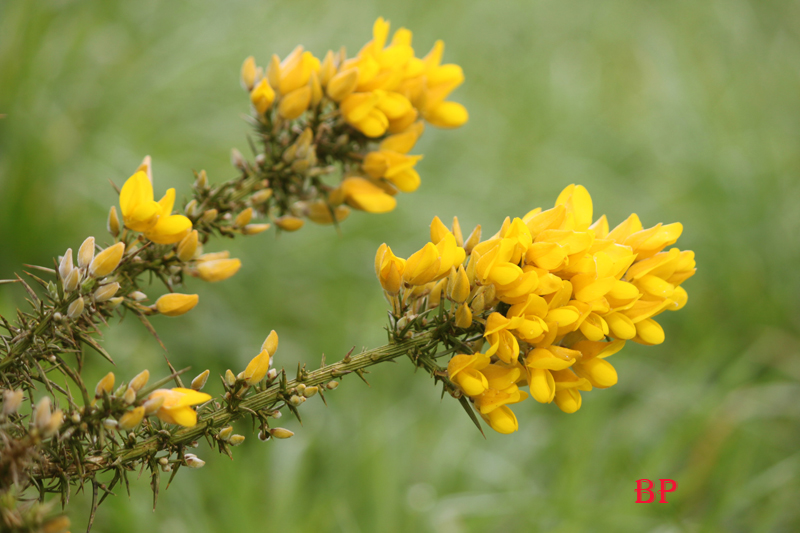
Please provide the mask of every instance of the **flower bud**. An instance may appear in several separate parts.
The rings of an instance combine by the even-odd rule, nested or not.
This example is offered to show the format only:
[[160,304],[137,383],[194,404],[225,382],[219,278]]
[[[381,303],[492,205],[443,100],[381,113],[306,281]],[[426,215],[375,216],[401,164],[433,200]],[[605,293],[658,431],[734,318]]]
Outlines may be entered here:
[[311,386],[306,388],[303,392],[303,396],[307,398],[310,398],[314,396],[318,391],[318,387],[316,386]]
[[123,399],[126,404],[130,405],[134,403],[136,399],[137,393],[136,395],[136,390],[129,386],[125,391],[123,395]]
[[125,431],[131,430],[141,423],[145,414],[145,406],[138,406],[122,415],[119,420],[118,425],[119,429]]
[[289,402],[294,406],[297,407],[303,403],[305,402],[305,398],[301,396],[294,395],[290,398]]
[[64,418],[63,413],[60,409],[56,409],[50,416],[48,422],[46,426],[40,429],[44,437],[49,437],[55,434],[63,423]]
[[187,466],[191,468],[201,468],[205,465],[205,461],[202,460],[193,454],[188,453],[184,455],[184,459]]
[[138,302],[142,301],[147,300],[147,295],[144,293],[140,291],[133,291],[128,295],[131,300]]
[[264,348],[260,353],[251,360],[244,371],[239,375],[239,379],[244,380],[250,387],[261,381],[269,370],[271,359],[270,353]]
[[243,156],[239,150],[235,148],[231,149],[231,164],[236,168],[243,170],[246,168],[246,162]]
[[200,391],[205,385],[210,374],[210,371],[207,369],[194,378],[191,383],[191,389]]
[[233,430],[232,426],[226,426],[219,431],[218,435],[218,439],[224,441],[228,441],[231,437],[233,434]]
[[311,102],[312,94],[312,87],[305,85],[282,96],[278,107],[278,111],[281,116],[288,120],[293,120],[299,117],[303,112],[307,110]]
[[165,396],[156,396],[147,400],[143,405],[145,412],[145,416],[149,416],[153,414],[159,410],[163,405],[165,400]]
[[261,223],[259,224],[248,224],[242,228],[242,233],[248,236],[255,235],[268,230],[272,226],[267,223]]
[[109,284],[104,285],[97,289],[94,294],[94,298],[95,302],[100,303],[104,302],[112,298],[119,291],[120,285],[117,281]]
[[191,199],[186,205],[184,210],[187,217],[193,219],[197,215],[197,211],[198,203],[196,199]]
[[236,382],[236,377],[230,369],[227,369],[225,375],[225,380],[226,384],[230,387],[234,386]]
[[194,258],[196,252],[198,247],[198,230],[194,230],[185,237],[179,242],[177,249],[177,255],[180,261],[185,262],[189,261]]
[[464,268],[463,265],[459,265],[458,270],[451,274],[449,284],[448,286],[449,298],[455,302],[460,304],[466,301],[470,293],[470,283]]
[[234,221],[234,225],[240,228],[245,226],[250,223],[253,216],[253,207],[248,207],[239,213],[236,217]]
[[214,259],[216,260],[202,261],[197,265],[197,274],[203,281],[214,282],[221,281],[229,278],[235,274],[241,268],[241,261],[238,259]]
[[270,433],[268,431],[262,430],[258,432],[258,439],[264,442],[270,439],[271,437]]
[[111,206],[107,222],[107,229],[111,235],[115,238],[119,235],[121,227],[120,228],[120,223],[115,206]]
[[277,352],[279,341],[278,335],[276,331],[272,330],[262,345],[261,349],[268,351],[271,357]]
[[457,247],[464,247],[464,241],[462,232],[459,221],[457,215],[453,220],[452,228],[452,232],[456,240]]
[[109,300],[107,306],[110,309],[114,309],[124,302],[124,298],[122,297],[114,297]]
[[114,386],[115,380],[115,376],[113,372],[109,372],[100,380],[96,386],[95,393],[95,397],[98,398],[102,397],[105,394],[110,394]]
[[40,429],[46,427],[49,422],[51,411],[51,399],[47,396],[43,396],[36,404],[33,411],[32,422]]
[[162,296],[157,300],[155,306],[159,313],[168,316],[173,317],[182,315],[194,308],[197,304],[199,300],[199,296],[176,293],[170,293]]
[[254,193],[250,198],[250,202],[254,205],[258,205],[265,202],[272,197],[273,190],[268,188],[269,189],[263,189]]
[[73,269],[72,249],[70,247],[65,253],[60,262],[58,272],[59,270],[59,276],[64,282]]
[[358,68],[353,68],[339,73],[333,76],[327,84],[327,93],[330,98],[336,102],[339,102],[354,91],[357,85],[359,76],[359,72]]
[[122,258],[125,248],[125,243],[119,242],[102,251],[94,257],[89,267],[89,271],[92,276],[96,278],[101,278],[107,276],[117,268]]
[[84,241],[79,249],[78,256],[78,266],[85,269],[90,265],[94,257],[95,247],[95,241],[94,237],[90,236]]
[[70,519],[67,517],[62,515],[49,520],[42,526],[41,533],[67,533],[71,525]]
[[473,248],[480,242],[481,236],[481,226],[477,225],[476,227],[470,235],[464,245],[464,248],[467,254],[471,253]]
[[255,83],[256,77],[256,64],[253,56],[250,56],[245,59],[241,69],[241,84],[246,90],[251,91]]
[[85,304],[83,299],[84,298],[80,297],[69,305],[67,312],[67,316],[71,319],[75,319],[79,317],[83,313]]
[[237,446],[241,444],[245,441],[245,437],[241,435],[237,434],[231,436],[228,442],[233,446]]
[[210,223],[217,219],[218,213],[217,209],[212,208],[205,211],[199,220],[202,223]]
[[293,432],[287,429],[283,428],[270,428],[269,433],[274,437],[280,439],[286,439],[291,437],[295,434]]
[[485,300],[483,291],[480,291],[475,297],[470,304],[470,308],[471,308],[473,312],[478,314],[482,312],[485,308]]
[[339,386],[339,382],[337,381],[330,381],[324,386],[329,390],[334,390]]
[[273,368],[272,368],[268,371],[267,375],[267,379],[271,381],[275,379],[277,376],[277,369]]
[[102,423],[105,428],[109,430],[113,430],[118,428],[119,426],[118,422],[114,419],[108,418],[110,419],[104,419]]
[[262,79],[251,93],[250,96],[251,102],[256,111],[260,115],[264,115],[272,105],[275,99],[276,95],[274,90],[266,79]]
[[15,390],[3,390],[3,406],[2,410],[4,417],[17,412],[22,403],[24,396],[22,388]]
[[472,312],[469,306],[462,302],[458,307],[456,312],[455,319],[455,326],[461,328],[469,328],[472,324]]
[[75,290],[80,284],[82,278],[82,274],[80,270],[74,267],[72,270],[64,281],[63,285],[66,292],[71,292]]
[[198,174],[195,184],[195,187],[199,189],[205,189],[208,185],[208,181],[207,174],[205,170],[201,170]]
[[275,220],[275,224],[281,229],[285,231],[291,232],[299,230],[304,224],[304,220],[294,216],[290,215],[285,215]]

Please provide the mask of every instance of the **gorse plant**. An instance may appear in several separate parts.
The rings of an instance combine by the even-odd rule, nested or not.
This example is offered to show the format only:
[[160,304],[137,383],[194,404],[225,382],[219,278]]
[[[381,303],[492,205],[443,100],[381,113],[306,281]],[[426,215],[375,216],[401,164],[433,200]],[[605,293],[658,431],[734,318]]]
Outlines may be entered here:
[[[2,283],[18,283],[26,290],[31,308],[1,322],[7,333],[0,337],[2,408],[0,426],[0,521],[4,531],[66,531],[70,523],[64,515],[52,515],[53,492],[65,506],[74,490],[87,487],[92,495],[91,528],[97,507],[119,484],[128,485],[128,473],[148,471],[156,505],[164,474],[171,480],[181,468],[201,468],[205,463],[194,451],[201,439],[228,456],[246,437],[233,433],[232,422],[249,417],[259,440],[286,439],[294,434],[276,423],[286,412],[299,418],[303,402],[336,389],[342,377],[353,374],[363,379],[366,367],[406,356],[458,400],[480,429],[480,417],[499,433],[514,433],[519,423],[508,406],[531,396],[540,403],[554,402],[568,414],[581,408],[581,391],[614,386],[618,376],[606,358],[620,350],[627,339],[644,344],[661,344],[665,335],[653,316],[685,305],[687,296],[680,284],[694,273],[693,253],[672,248],[682,230],[680,223],[644,228],[635,214],[611,231],[604,215],[594,221],[591,197],[582,186],[568,185],[550,210],[535,209],[522,218],[506,219],[497,234],[482,241],[480,225],[465,240],[457,219],[449,229],[436,217],[430,227],[430,242],[405,261],[383,244],[375,257],[376,274],[390,305],[389,344],[311,368],[301,364],[293,375],[273,366],[280,339],[273,330],[245,368],[226,372],[214,394],[205,393],[209,370],[192,377],[168,363],[157,380],[145,369],[125,381],[109,372],[95,385],[83,381],[83,366],[98,364],[88,351],[114,361],[95,336],[117,316],[134,315],[161,342],[148,319],[151,315],[181,316],[199,304],[199,295],[179,292],[187,276],[218,283],[235,275],[242,263],[224,251],[206,251],[213,238],[257,235],[274,225],[279,233],[300,230],[306,221],[339,225],[353,209],[379,214],[394,209],[398,192],[411,193],[421,185],[415,165],[422,156],[409,155],[427,123],[444,129],[462,126],[469,118],[464,107],[446,98],[464,80],[460,66],[442,64],[443,44],[439,41],[425,58],[415,57],[409,29],[398,29],[389,43],[389,22],[377,19],[372,38],[355,57],[329,51],[321,61],[300,46],[282,61],[274,55],[264,69],[249,57],[242,66],[241,80],[250,97],[255,138],[252,161],[234,149],[231,159],[238,176],[214,186],[204,171],[196,173],[190,200],[176,213],[174,188],[157,201],[152,162],[148,156],[119,189],[119,206],[111,207],[107,223],[110,240],[102,244],[90,236],[46,266],[32,266],[21,276]],[[151,300],[150,280],[163,284],[163,294]]]

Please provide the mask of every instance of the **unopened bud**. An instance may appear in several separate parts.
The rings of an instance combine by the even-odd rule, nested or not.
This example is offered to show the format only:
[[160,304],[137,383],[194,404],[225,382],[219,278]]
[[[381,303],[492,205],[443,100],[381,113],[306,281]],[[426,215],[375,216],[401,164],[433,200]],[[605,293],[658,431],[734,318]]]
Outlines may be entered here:
[[305,398],[301,396],[293,395],[289,400],[292,405],[296,407],[300,405],[305,402]]
[[141,423],[145,414],[145,406],[138,406],[122,415],[119,420],[118,425],[120,430],[127,431],[133,429]]
[[58,269],[60,277],[64,282],[73,269],[72,249],[68,248],[61,260]]
[[199,220],[202,223],[210,223],[217,219],[218,213],[217,209],[212,208],[205,211]]
[[275,224],[281,229],[285,231],[291,232],[296,231],[303,227],[304,223],[304,220],[294,216],[290,215],[285,215],[280,217],[275,220]]
[[245,437],[241,435],[237,434],[236,435],[232,435],[229,440],[229,443],[233,446],[237,446],[241,444],[245,441]]
[[105,428],[109,430],[117,429],[118,427],[118,422],[115,420],[110,418],[108,419],[104,419],[102,423]]
[[48,437],[54,435],[58,430],[63,423],[64,418],[63,413],[60,409],[56,409],[51,415],[48,422],[47,427],[41,428],[44,437]]
[[94,257],[89,267],[89,271],[92,276],[96,278],[101,278],[106,276],[115,270],[120,263],[125,250],[125,243],[119,242],[102,251]]
[[123,395],[123,399],[125,403],[129,405],[133,403],[136,399],[137,393],[136,395],[136,391],[132,388],[128,387]]
[[273,329],[262,344],[261,351],[265,350],[271,355],[269,356],[274,356],[277,351],[279,343],[279,338],[277,332]]
[[301,394],[305,391],[306,387],[306,385],[302,383],[301,383],[296,386],[296,388],[297,392]]
[[330,381],[324,386],[329,390],[334,390],[339,386],[339,382],[337,381]]
[[247,236],[254,235],[261,233],[268,230],[272,226],[267,223],[261,223],[259,224],[249,224],[242,228],[242,233]]
[[41,529],[41,533],[68,533],[71,523],[68,517],[62,515],[49,520],[44,524]]
[[221,429],[218,434],[218,438],[223,441],[228,441],[231,437],[233,434],[233,429],[230,425]]
[[45,429],[49,424],[51,413],[51,399],[47,396],[43,396],[37,403],[33,411],[33,422],[40,431]]
[[236,217],[234,221],[234,226],[241,228],[249,224],[253,216],[253,211],[252,207],[248,207],[239,213]]
[[140,291],[134,291],[128,294],[129,298],[137,302],[147,300],[147,295]]
[[94,294],[94,298],[95,302],[100,303],[104,302],[112,298],[119,291],[120,285],[117,281],[109,284],[102,286],[96,290]]
[[463,303],[458,306],[455,316],[455,326],[461,328],[469,328],[472,324],[472,312],[469,306]]
[[4,390],[2,395],[3,401],[3,408],[2,410],[4,417],[17,412],[23,400],[24,395],[22,388],[17,390]]
[[73,412],[70,417],[70,419],[73,423],[74,424],[79,424],[81,420],[81,415],[77,412]]
[[113,372],[109,372],[97,383],[95,391],[95,397],[98,398],[102,397],[105,394],[110,394],[114,386],[115,380],[115,376]]
[[227,369],[225,375],[225,380],[226,384],[230,387],[234,386],[236,382],[236,377],[230,369]]
[[82,277],[81,269],[73,268],[70,273],[64,281],[63,285],[65,292],[71,292],[75,290],[80,284]]
[[185,454],[184,459],[187,466],[191,468],[202,468],[206,463],[193,454]]
[[120,228],[120,223],[115,206],[112,206],[110,209],[108,218],[107,223],[107,229],[111,235],[115,238],[119,235],[121,227]]
[[477,314],[481,313],[485,308],[485,300],[483,291],[480,291],[472,301],[470,305],[473,312]]
[[269,370],[266,376],[269,381],[274,380],[277,376],[277,369],[273,368]]
[[283,428],[271,428],[269,431],[272,436],[279,439],[286,439],[291,437],[295,434],[293,432],[287,429]]
[[95,240],[93,236],[90,236],[84,241],[79,249],[78,256],[78,266],[81,268],[88,268],[92,261],[94,257],[95,247]]
[[476,227],[470,235],[464,245],[464,248],[467,254],[471,254],[474,247],[480,242],[481,236],[481,226],[477,225]]
[[313,397],[318,391],[318,387],[316,386],[309,386],[311,387],[306,387],[306,388],[303,392],[303,396],[307,398]]
[[173,317],[183,315],[195,307],[199,300],[199,296],[195,294],[192,295],[176,293],[169,293],[158,298],[155,305],[158,312],[166,316]]
[[134,377],[128,386],[136,392],[142,389],[147,383],[149,379],[149,370],[145,369]]
[[271,189],[264,189],[254,193],[250,198],[250,200],[253,205],[257,205],[267,201],[271,196],[272,198],[273,190]]
[[207,381],[210,374],[210,371],[207,369],[193,379],[191,383],[191,388],[198,391],[202,389],[205,385]]
[[267,431],[266,430],[263,430],[259,431],[258,436],[259,440],[263,441],[267,441],[271,438],[271,434]]
[[145,415],[149,416],[153,414],[161,408],[165,400],[165,396],[157,396],[147,400],[143,405],[145,409]]
[[196,187],[199,189],[205,189],[208,185],[208,181],[207,174],[205,170],[201,170],[198,174],[196,181]]
[[278,410],[276,410],[270,415],[275,419],[280,419],[282,416],[282,412]]
[[67,316],[71,319],[75,319],[79,317],[83,313],[85,304],[83,299],[84,298],[80,297],[69,305],[67,312]]
[[198,247],[198,230],[194,230],[181,240],[177,248],[177,254],[179,259],[183,262],[187,262],[194,258],[196,252]]
[[267,159],[265,154],[258,154],[255,158],[255,162],[258,166],[263,167],[266,163]]
[[231,164],[236,168],[243,170],[246,168],[246,164],[245,160],[243,156],[239,150],[234,147],[231,151]]

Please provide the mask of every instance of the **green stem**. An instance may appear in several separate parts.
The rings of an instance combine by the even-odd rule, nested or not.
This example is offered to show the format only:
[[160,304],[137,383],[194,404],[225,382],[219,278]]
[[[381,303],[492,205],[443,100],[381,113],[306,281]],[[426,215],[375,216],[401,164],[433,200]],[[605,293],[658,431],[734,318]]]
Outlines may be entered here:
[[[369,350],[346,358],[336,363],[303,374],[302,380],[294,379],[287,382],[286,389],[282,389],[279,383],[275,383],[266,390],[249,396],[241,402],[236,410],[231,410],[227,405],[206,414],[202,414],[196,426],[178,429],[168,438],[159,435],[150,437],[137,443],[131,448],[108,452],[84,462],[83,467],[84,474],[119,466],[131,466],[135,461],[153,455],[162,450],[189,443],[198,439],[212,429],[226,426],[248,414],[248,410],[258,411],[271,407],[279,401],[282,393],[293,388],[302,383],[308,386],[321,385],[368,367],[416,352],[420,348],[434,341],[433,334],[428,332],[413,338]],[[72,476],[78,473],[74,465],[63,471],[57,464],[38,464],[31,473],[33,478],[39,480],[67,475]]]

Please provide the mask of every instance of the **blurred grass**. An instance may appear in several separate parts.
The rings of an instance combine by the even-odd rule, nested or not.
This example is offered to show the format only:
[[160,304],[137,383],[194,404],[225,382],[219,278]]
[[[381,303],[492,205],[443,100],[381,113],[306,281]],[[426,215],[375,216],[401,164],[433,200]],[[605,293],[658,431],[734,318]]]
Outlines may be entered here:
[[[262,65],[273,52],[284,55],[300,42],[318,54],[344,44],[354,53],[366,39],[378,14],[413,29],[419,54],[441,37],[447,44],[445,60],[463,65],[468,81],[454,94],[472,113],[468,126],[456,131],[428,131],[418,147],[423,186],[393,213],[378,217],[354,214],[339,237],[329,228],[310,227],[294,235],[253,237],[230,246],[245,264],[238,277],[217,286],[190,283],[204,304],[183,319],[155,319],[175,364],[220,373],[243,365],[271,328],[282,334],[278,362],[287,368],[384,342],[385,306],[372,273],[373,250],[386,240],[403,256],[423,243],[433,215],[494,231],[506,215],[519,215],[538,205],[549,206],[563,186],[575,182],[588,186],[598,211],[618,222],[635,210],[646,223],[681,221],[686,228],[679,246],[696,250],[700,271],[687,285],[691,300],[682,312],[664,317],[667,341],[659,347],[630,346],[614,358],[621,384],[586,396],[582,410],[573,416],[531,401],[519,405],[520,433],[480,437],[455,401],[448,401],[406,362],[374,369],[371,389],[352,379],[329,397],[330,408],[311,401],[292,441],[263,444],[252,438],[236,451],[234,464],[200,446],[206,468],[180,474],[152,512],[146,479],[133,483],[130,501],[121,489],[98,513],[96,531],[194,532],[231,530],[370,531],[798,531],[800,509],[792,500],[800,489],[800,406],[799,275],[800,177],[800,4],[770,0],[553,2],[278,2],[54,1],[46,2],[0,1],[0,112],[9,115],[0,121],[0,276],[8,277],[24,263],[43,264],[90,233],[102,237],[108,206],[116,200],[107,180],[121,183],[146,153],[154,157],[157,188],[188,191],[193,169],[205,168],[214,181],[229,178],[229,147],[245,148],[247,100],[237,84],[241,59],[253,53]],[[121,376],[131,376],[141,368],[164,369],[160,349],[139,325],[128,321],[105,335]],[[634,490],[638,478],[673,478],[679,484],[668,505],[636,505]],[[7,315],[24,300],[19,289],[0,290],[0,312]],[[85,523],[88,498],[79,494],[69,510],[77,525]],[[86,372],[100,376],[108,367],[100,360]]]

